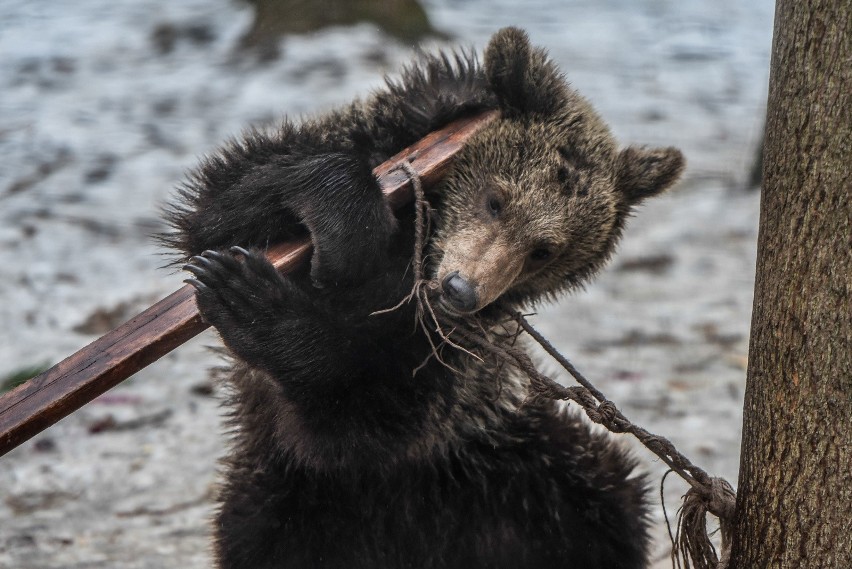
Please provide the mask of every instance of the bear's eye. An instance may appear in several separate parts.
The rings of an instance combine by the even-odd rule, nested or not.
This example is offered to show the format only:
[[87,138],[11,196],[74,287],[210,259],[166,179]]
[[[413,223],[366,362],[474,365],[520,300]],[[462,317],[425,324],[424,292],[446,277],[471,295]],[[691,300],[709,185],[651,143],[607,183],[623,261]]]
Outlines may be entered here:
[[548,248],[540,247],[535,249],[529,254],[529,258],[533,261],[537,263],[541,263],[551,258],[552,253]]
[[488,210],[492,217],[496,217],[500,213],[502,209],[502,204],[497,197],[492,195],[488,197],[487,204]]

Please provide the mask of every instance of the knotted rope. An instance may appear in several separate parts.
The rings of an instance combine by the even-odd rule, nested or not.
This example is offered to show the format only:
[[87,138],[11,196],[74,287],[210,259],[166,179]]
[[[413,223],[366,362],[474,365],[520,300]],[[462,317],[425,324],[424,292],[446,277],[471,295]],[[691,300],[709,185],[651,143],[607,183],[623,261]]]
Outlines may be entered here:
[[[676,533],[672,538],[672,559],[675,567],[689,569],[727,569],[730,550],[730,535],[734,512],[736,495],[731,485],[724,479],[710,476],[678,451],[671,441],[632,423],[561,354],[553,347],[551,343],[532,327],[522,314],[514,313],[513,319],[562,366],[581,385],[567,388],[539,373],[529,374],[526,362],[522,369],[530,378],[532,388],[541,396],[558,399],[575,401],[583,408],[589,418],[614,433],[628,433],[633,435],[647,448],[662,460],[676,473],[690,485],[679,512]],[[706,518],[708,511],[719,519],[722,537],[722,555],[720,559],[708,536]]]

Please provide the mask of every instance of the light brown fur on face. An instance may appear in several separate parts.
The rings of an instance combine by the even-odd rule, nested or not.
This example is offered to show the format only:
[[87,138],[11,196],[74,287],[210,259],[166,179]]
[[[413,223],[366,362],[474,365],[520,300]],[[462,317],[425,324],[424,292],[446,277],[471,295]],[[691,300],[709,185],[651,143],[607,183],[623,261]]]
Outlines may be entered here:
[[684,165],[680,152],[672,148],[655,149],[629,148],[619,152],[610,131],[587,101],[569,87],[542,50],[530,50],[525,68],[501,68],[502,63],[513,59],[500,54],[503,44],[491,45],[486,53],[486,73],[496,89],[518,100],[505,115],[471,140],[457,158],[452,171],[436,190],[443,218],[432,242],[435,277],[439,283],[456,271],[475,292],[476,304],[469,310],[454,305],[445,289],[442,305],[453,312],[474,313],[500,299],[513,304],[532,304],[582,284],[600,269],[612,254],[633,205],[668,188],[677,178]]
[[[455,271],[472,285],[476,292],[477,303],[474,312],[494,301],[515,283],[524,268],[524,252],[519,244],[510,240],[500,227],[495,224],[476,226],[467,231],[456,232],[445,245],[445,252],[437,276],[440,283],[451,273]],[[452,311],[451,305],[444,305]]]
[[[435,274],[439,282],[455,270],[476,289],[476,312],[507,293],[515,295],[528,291],[537,296],[554,294],[567,283],[568,275],[578,273],[584,265],[600,256],[616,224],[617,215],[616,196],[613,180],[606,170],[572,162],[554,141],[559,142],[561,132],[550,125],[503,120],[469,143],[440,192],[445,197],[443,229],[434,240],[442,258]],[[614,153],[603,147],[598,150],[612,159]],[[492,205],[499,205],[499,211],[493,211]]]

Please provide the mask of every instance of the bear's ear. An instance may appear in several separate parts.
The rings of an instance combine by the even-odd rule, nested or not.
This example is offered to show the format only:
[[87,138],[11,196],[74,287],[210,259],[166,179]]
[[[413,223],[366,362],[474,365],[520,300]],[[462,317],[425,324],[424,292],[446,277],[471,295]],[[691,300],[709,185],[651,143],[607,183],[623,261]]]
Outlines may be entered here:
[[489,42],[485,52],[485,70],[491,88],[497,97],[504,115],[532,113],[547,113],[557,109],[565,88],[558,71],[542,49],[532,47],[525,31],[515,27],[507,27],[496,32]]
[[620,152],[616,160],[616,188],[626,196],[627,202],[631,205],[658,194],[670,187],[679,177],[685,166],[685,161],[681,152],[677,149],[672,147],[647,149],[634,147],[628,147]]

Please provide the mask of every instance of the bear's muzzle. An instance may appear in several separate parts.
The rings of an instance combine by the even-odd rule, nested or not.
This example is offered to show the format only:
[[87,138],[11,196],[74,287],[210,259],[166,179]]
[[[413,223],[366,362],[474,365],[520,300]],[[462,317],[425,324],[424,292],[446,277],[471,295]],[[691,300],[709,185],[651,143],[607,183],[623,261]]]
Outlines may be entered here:
[[468,313],[474,311],[477,307],[477,297],[476,290],[469,281],[460,275],[458,271],[453,271],[446,276],[442,281],[442,288],[444,301],[449,303],[453,309],[463,313]]

